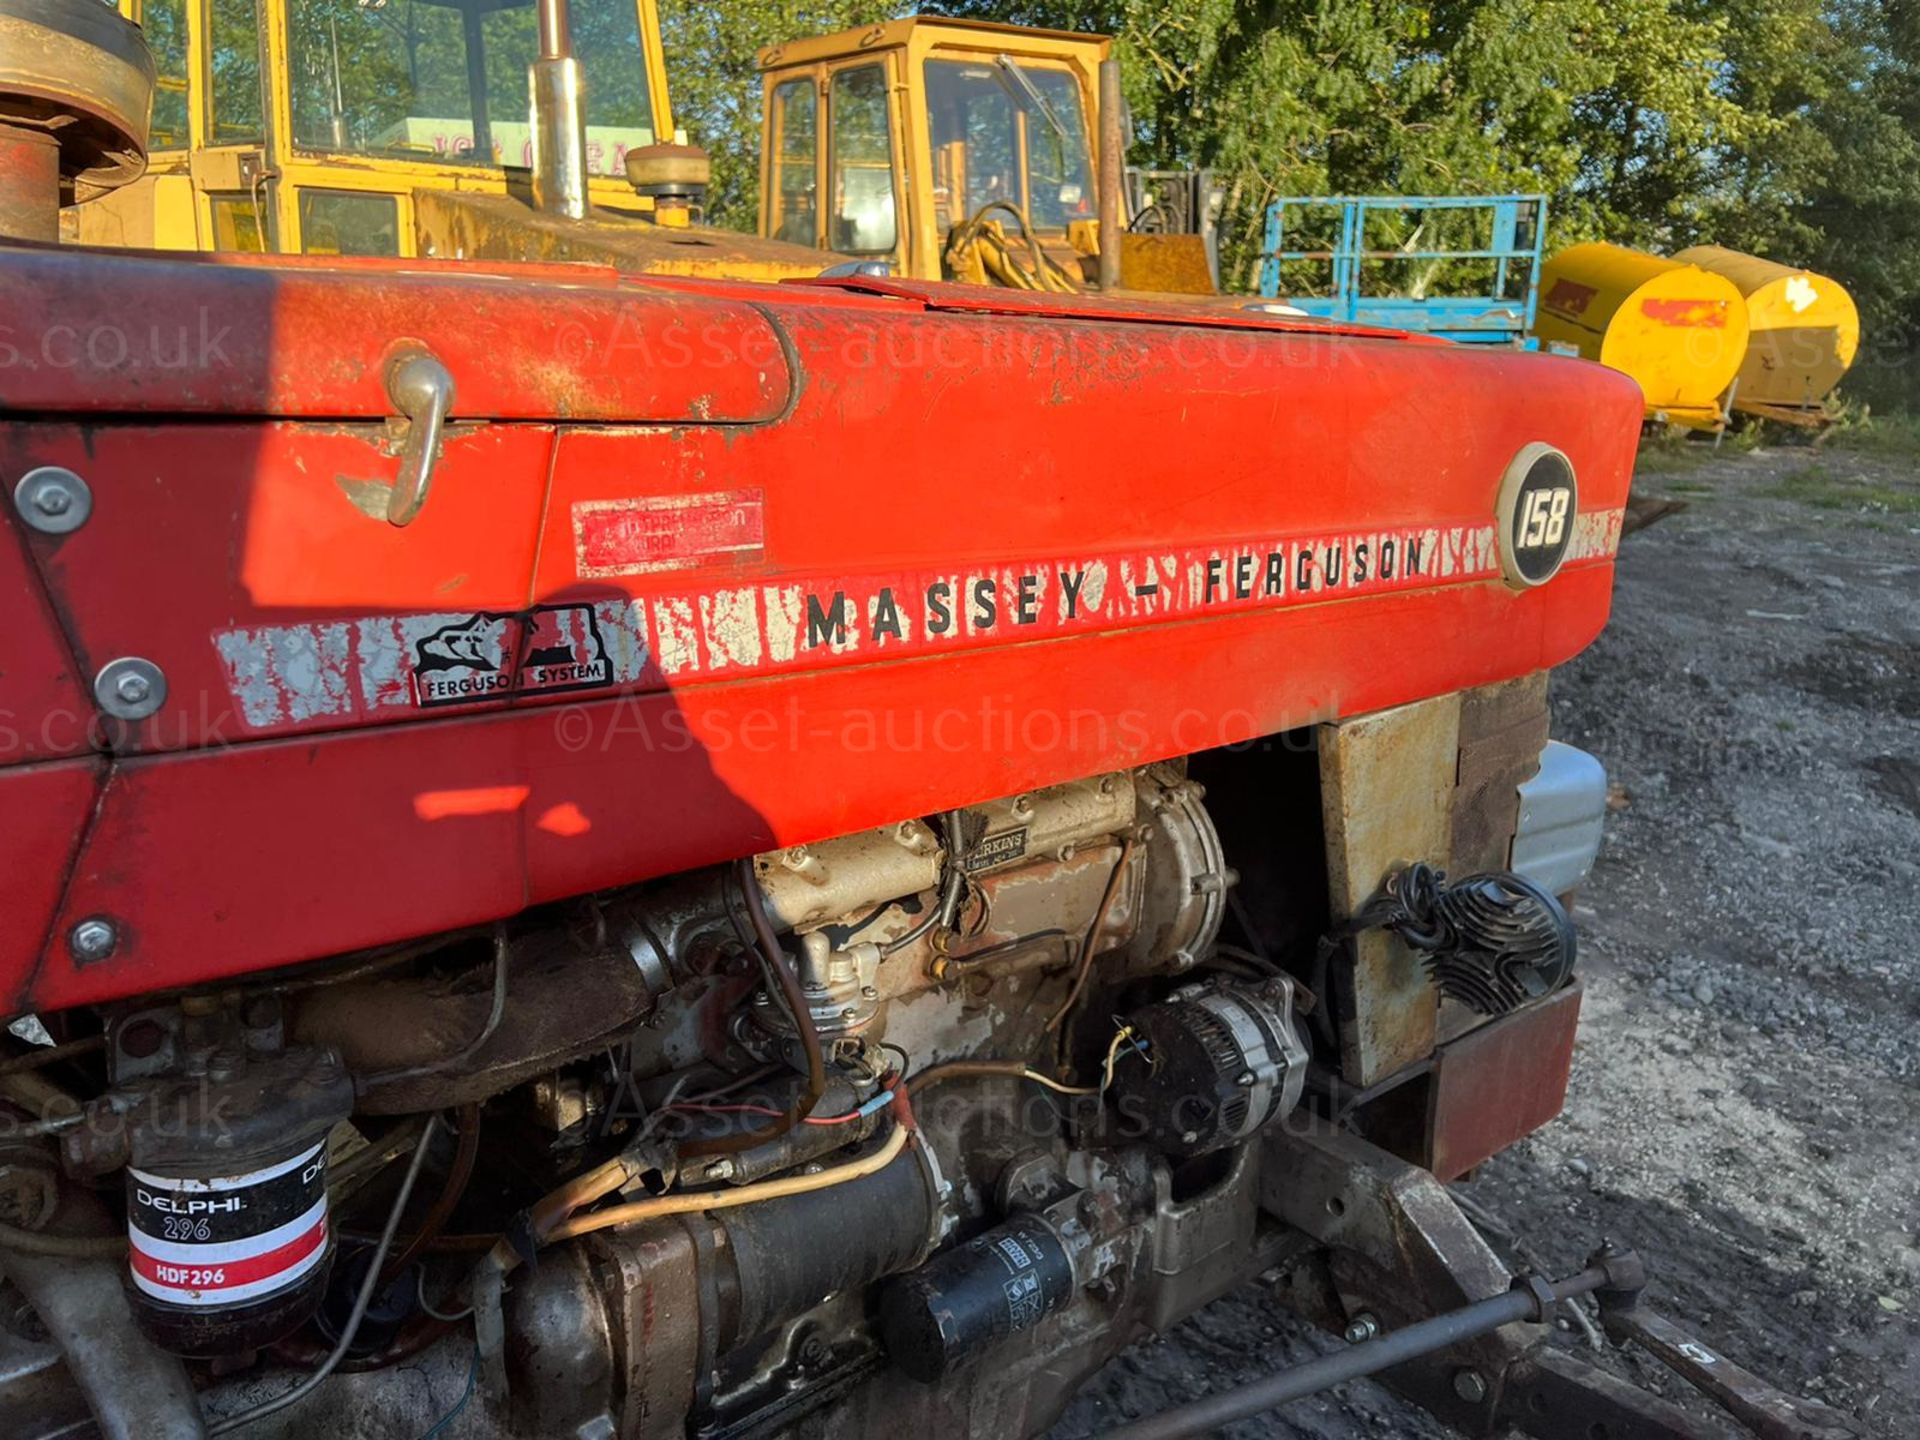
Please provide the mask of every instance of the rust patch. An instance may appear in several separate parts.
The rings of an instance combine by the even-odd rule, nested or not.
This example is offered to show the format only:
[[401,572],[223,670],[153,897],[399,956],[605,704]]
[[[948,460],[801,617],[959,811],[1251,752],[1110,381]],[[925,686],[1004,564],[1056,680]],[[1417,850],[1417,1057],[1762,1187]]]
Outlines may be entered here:
[[1443,1183],[1454,1180],[1557,1117],[1564,1103],[1584,988],[1578,980],[1546,999],[1479,1027],[1438,1050],[1431,1073],[1426,1164]]
[[[1450,862],[1453,793],[1459,748],[1460,696],[1451,694],[1320,729],[1322,804],[1333,915],[1345,918],[1373,894],[1390,868],[1423,859],[1445,868]],[[1354,941],[1354,961],[1341,1018],[1343,1069],[1350,1084],[1369,1086],[1432,1053],[1437,1023],[1437,995],[1416,958],[1399,939],[1383,932],[1368,932]]]

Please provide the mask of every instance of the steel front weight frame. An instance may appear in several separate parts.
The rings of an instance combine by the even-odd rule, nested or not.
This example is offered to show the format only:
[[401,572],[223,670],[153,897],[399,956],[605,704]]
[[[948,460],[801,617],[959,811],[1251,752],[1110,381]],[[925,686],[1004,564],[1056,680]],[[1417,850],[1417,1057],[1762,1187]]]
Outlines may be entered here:
[[[1313,1281],[1296,1281],[1295,1303],[1311,1318],[1334,1332],[1392,1332],[1500,1295],[1514,1287],[1514,1277],[1432,1175],[1320,1120],[1297,1116],[1264,1138],[1261,1203],[1267,1211],[1325,1247],[1323,1267]],[[1738,1431],[1694,1416],[1563,1351],[1547,1348],[1545,1326],[1522,1321],[1383,1371],[1382,1380],[1467,1435],[1488,1436],[1509,1425],[1544,1440],[1722,1440]],[[1629,1272],[1614,1278],[1607,1289],[1624,1294],[1645,1271],[1629,1256]],[[1620,1252],[1603,1250],[1591,1263],[1618,1265]],[[1806,1431],[1821,1440],[1845,1431]]]
[[1646,1281],[1645,1269],[1636,1263],[1596,1292],[1605,1332],[1618,1343],[1637,1342],[1701,1391],[1713,1397],[1763,1440],[1851,1440],[1862,1433],[1849,1418],[1819,1402],[1787,1394],[1705,1345],[1667,1319],[1639,1305]]

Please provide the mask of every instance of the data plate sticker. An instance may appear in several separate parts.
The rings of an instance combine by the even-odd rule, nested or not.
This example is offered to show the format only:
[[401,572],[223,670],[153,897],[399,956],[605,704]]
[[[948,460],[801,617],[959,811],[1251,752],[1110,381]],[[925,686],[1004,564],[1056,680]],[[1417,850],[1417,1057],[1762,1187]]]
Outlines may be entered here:
[[695,568],[725,562],[747,563],[761,558],[764,545],[764,494],[758,488],[695,495],[640,497],[576,502],[571,509],[577,574],[582,578],[612,578]]

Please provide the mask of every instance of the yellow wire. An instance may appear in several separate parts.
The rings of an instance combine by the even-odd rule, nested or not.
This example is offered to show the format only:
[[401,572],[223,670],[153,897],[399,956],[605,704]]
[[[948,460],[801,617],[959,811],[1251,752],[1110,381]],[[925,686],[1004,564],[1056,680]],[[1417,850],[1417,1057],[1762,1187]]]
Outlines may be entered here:
[[1081,1096],[1096,1095],[1103,1093],[1101,1087],[1073,1087],[1055,1080],[1041,1072],[1031,1068],[1023,1068],[1022,1073],[1023,1077],[1058,1093],[1071,1096]]
[[735,1207],[831,1187],[876,1173],[892,1162],[906,1146],[910,1132],[897,1123],[884,1144],[870,1155],[811,1174],[794,1175],[720,1191],[692,1192],[654,1197],[584,1214],[577,1214],[553,1227],[545,1237],[553,1243],[612,1226],[636,1224],[662,1217]]
[[1103,1068],[1103,1078],[1099,1093],[1104,1093],[1112,1084],[1114,1071],[1121,1047],[1134,1033],[1130,1025],[1123,1024],[1115,1033],[1107,1051]]
[[[605,1228],[635,1224],[667,1216],[741,1206],[775,1198],[827,1188],[876,1173],[892,1162],[905,1147],[909,1137],[906,1128],[896,1124],[883,1145],[870,1155],[812,1174],[783,1177],[723,1191],[692,1192],[654,1197],[564,1219],[544,1232],[545,1240],[557,1242]],[[1135,1034],[1130,1026],[1122,1025],[1115,1033],[1106,1052],[1101,1086],[1073,1088],[1028,1066],[1022,1069],[1023,1078],[1068,1096],[1101,1095],[1110,1087],[1121,1046]],[[575,1180],[564,1197],[579,1205],[620,1183],[615,1177],[617,1161]]]
[[1134,1035],[1131,1026],[1122,1025],[1113,1036],[1106,1054],[1101,1085],[1091,1087],[1068,1086],[1032,1068],[1023,1068],[1023,1077],[1061,1094],[1072,1096],[1088,1096],[1104,1094],[1111,1085],[1120,1050],[1124,1043]]

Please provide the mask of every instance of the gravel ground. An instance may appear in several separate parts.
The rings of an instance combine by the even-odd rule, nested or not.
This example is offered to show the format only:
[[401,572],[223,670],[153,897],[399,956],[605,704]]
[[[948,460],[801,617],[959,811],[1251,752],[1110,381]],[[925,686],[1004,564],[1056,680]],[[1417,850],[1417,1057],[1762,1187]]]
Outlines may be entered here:
[[[1643,462],[1636,493],[1684,498],[1689,508],[1625,540],[1613,623],[1595,647],[1555,675],[1555,733],[1603,758],[1615,786],[1606,850],[1577,908],[1588,993],[1566,1114],[1463,1187],[1556,1270],[1573,1270],[1602,1234],[1632,1242],[1649,1260],[1656,1306],[1754,1370],[1852,1413],[1874,1437],[1920,1437],[1920,1056],[1920,958],[1906,949],[1920,891],[1920,453],[1890,444],[1754,450],[1657,447]],[[1323,1346],[1255,1284],[1217,1302],[1166,1337],[1123,1354],[1086,1388],[1054,1433],[1066,1440],[1250,1377]],[[1442,1437],[1452,1433],[1364,1382],[1226,1432],[1235,1437]],[[1635,1355],[1611,1354],[1605,1363],[1672,1396],[1684,1388]]]

